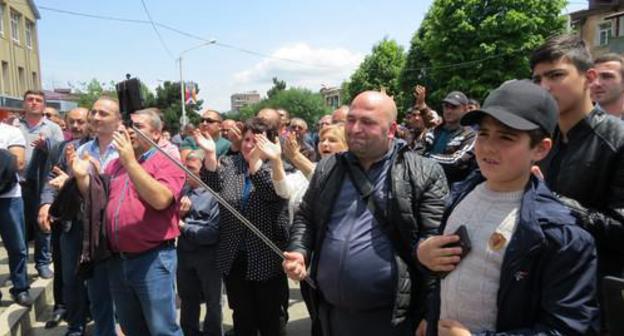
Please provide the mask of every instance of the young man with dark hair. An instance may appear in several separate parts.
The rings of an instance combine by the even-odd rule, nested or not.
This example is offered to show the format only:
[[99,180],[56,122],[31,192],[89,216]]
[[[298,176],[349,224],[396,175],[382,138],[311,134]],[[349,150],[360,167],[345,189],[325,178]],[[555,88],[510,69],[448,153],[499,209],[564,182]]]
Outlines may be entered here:
[[612,53],[608,53],[595,59],[594,64],[594,68],[597,74],[595,80],[591,83],[590,88],[592,99],[599,104],[600,108],[609,114],[621,119],[624,115],[624,57],[618,54]]
[[22,192],[22,197],[24,201],[24,214],[27,232],[31,231],[35,241],[35,252],[34,257],[35,267],[40,277],[45,278],[53,278],[53,273],[48,266],[52,261],[50,247],[50,231],[45,231],[40,228],[37,222],[37,217],[40,200],[40,196],[44,183],[44,179],[49,175],[49,168],[47,164],[48,154],[52,147],[65,140],[62,130],[58,125],[44,117],[44,111],[46,102],[43,92],[29,90],[24,95],[23,105],[24,109],[24,116],[19,121],[19,127],[26,141],[25,154],[25,169],[21,178]]
[[563,35],[552,38],[534,52],[531,58],[533,81],[549,91],[558,103],[559,113],[558,125],[553,134],[553,147],[547,157],[539,162],[539,168],[548,187],[560,196],[561,200],[572,208],[574,215],[581,219],[581,225],[593,235],[596,242],[598,257],[598,271],[599,281],[606,275],[622,277],[624,269],[624,189],[624,123],[598,108],[593,108],[589,87],[596,77],[596,72],[593,68],[590,53],[580,37]]
[[[587,335],[595,331],[598,314],[595,277],[596,271],[596,255],[592,236],[578,225],[568,209],[557,199],[541,180],[532,175],[532,166],[547,155],[552,145],[551,137],[557,122],[557,103],[547,92],[530,81],[508,81],[490,94],[481,109],[470,112],[461,119],[462,124],[480,126],[474,150],[480,170],[455,186],[442,225],[444,235],[429,238],[418,246],[417,253],[419,261],[433,272],[446,272],[440,281],[439,296],[432,308],[429,323],[429,334],[448,336],[491,335]],[[461,238],[465,242],[469,240],[472,248],[468,249],[466,244],[451,247],[446,244],[458,243],[461,230],[465,230]]]

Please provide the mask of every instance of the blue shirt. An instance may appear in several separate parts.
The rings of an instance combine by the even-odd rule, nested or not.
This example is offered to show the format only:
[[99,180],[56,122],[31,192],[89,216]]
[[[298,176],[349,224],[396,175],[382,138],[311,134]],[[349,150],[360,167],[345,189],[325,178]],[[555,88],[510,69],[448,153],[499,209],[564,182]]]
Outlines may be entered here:
[[451,132],[442,126],[440,130],[435,139],[431,150],[429,154],[433,155],[438,154],[444,154],[446,149],[449,138]]
[[91,140],[77,148],[77,154],[80,158],[86,152],[94,159],[98,161],[100,165],[101,172],[103,172],[106,167],[111,162],[119,157],[119,155],[115,147],[112,142],[107,146],[105,152],[102,154],[100,154],[98,137],[94,138],[96,139]]
[[187,185],[183,191],[185,196],[188,196],[191,201],[191,208],[184,220],[185,224],[181,230],[181,235],[178,241],[178,248],[185,251],[192,251],[196,250],[201,246],[215,246],[218,241],[220,224],[219,219],[219,205],[211,194],[204,187],[191,188]]
[[[327,230],[320,253],[317,280],[318,285],[324,297],[330,304],[340,307],[359,310],[365,310],[379,308],[388,308],[393,306],[396,294],[397,274],[394,249],[392,243],[376,220],[347,174],[344,180],[327,225]],[[396,150],[394,146],[383,159],[372,165],[367,174],[375,189],[374,194],[380,206],[386,206],[389,190],[388,175],[392,162],[392,155]]]

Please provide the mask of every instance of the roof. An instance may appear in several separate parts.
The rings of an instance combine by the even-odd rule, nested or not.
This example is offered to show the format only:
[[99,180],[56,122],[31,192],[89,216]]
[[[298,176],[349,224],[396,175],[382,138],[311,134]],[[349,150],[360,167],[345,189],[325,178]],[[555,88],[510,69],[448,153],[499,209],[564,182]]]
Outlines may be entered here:
[[77,101],[78,97],[72,94],[61,92],[45,90],[43,90],[46,100],[54,100],[73,101]]
[[41,16],[39,11],[34,2],[34,0],[29,0],[27,1],[31,8],[36,19],[41,19]]

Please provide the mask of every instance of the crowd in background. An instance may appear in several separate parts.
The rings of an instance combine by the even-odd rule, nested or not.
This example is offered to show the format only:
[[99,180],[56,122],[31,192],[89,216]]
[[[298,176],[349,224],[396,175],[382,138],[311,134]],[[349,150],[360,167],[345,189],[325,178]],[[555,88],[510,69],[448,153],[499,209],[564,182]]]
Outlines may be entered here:
[[[13,298],[19,305],[32,306],[26,270],[27,240],[34,240],[36,270],[41,278],[54,278],[54,309],[48,328],[67,320],[67,335],[83,335],[89,318],[95,322],[94,335],[223,335],[221,294],[225,290],[235,325],[229,335],[285,335],[288,321],[289,291],[287,277],[300,281],[310,315],[313,335],[606,335],[608,322],[601,290],[603,276],[623,277],[624,171],[624,57],[610,53],[593,61],[583,42],[574,36],[552,37],[531,55],[532,80],[511,80],[492,90],[482,105],[459,90],[447,93],[437,114],[427,103],[427,87],[414,87],[415,102],[400,123],[394,100],[383,92],[365,91],[330,115],[322,116],[314,127],[280,107],[263,109],[248,120],[226,120],[217,110],[205,109],[197,126],[189,123],[172,135],[156,107],[134,111],[125,126],[117,99],[102,96],[90,107],[71,109],[62,118],[39,91],[25,92],[23,110],[3,114],[0,126],[0,234],[9,255]],[[280,256],[202,185],[206,184],[284,253]],[[203,182],[187,177],[174,161],[180,162]]]

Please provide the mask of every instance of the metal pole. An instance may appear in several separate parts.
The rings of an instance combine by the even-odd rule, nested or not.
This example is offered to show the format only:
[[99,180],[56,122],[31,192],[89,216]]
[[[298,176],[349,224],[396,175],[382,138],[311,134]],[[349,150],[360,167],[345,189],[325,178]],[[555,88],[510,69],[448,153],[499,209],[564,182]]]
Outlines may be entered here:
[[[225,200],[216,192],[206,184],[197,176],[187,168],[179,161],[173,157],[161,148],[151,139],[140,130],[133,125],[131,129],[158,150],[161,153],[166,156],[169,160],[186,173],[188,177],[192,179],[209,192],[215,199],[219,203],[231,213],[246,227],[271,249],[280,259],[285,260],[282,250],[276,245],[253,224]],[[311,278],[307,277],[303,279],[311,288],[316,289],[315,285]]]
[[179,63],[180,85],[181,96],[182,114],[180,122],[182,127],[189,122],[186,114],[185,101],[185,89],[183,77],[183,55],[188,52],[208,45],[216,43],[216,39],[211,39],[201,44],[185,50],[181,52],[178,59]]
[[181,123],[180,128],[184,127],[187,122],[188,124],[188,120],[186,115],[185,102],[185,90],[183,78],[182,59],[182,54],[181,54],[178,59],[179,63],[180,85],[181,99],[182,115],[180,123]]

